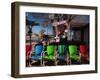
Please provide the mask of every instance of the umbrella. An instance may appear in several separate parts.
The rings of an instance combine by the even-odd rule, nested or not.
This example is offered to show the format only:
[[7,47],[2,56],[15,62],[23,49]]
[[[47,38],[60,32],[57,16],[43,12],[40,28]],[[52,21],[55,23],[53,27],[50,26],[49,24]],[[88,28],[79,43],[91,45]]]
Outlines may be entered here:
[[27,19],[26,20],[26,25],[35,26],[39,25],[39,23],[34,22],[36,21],[31,21]]

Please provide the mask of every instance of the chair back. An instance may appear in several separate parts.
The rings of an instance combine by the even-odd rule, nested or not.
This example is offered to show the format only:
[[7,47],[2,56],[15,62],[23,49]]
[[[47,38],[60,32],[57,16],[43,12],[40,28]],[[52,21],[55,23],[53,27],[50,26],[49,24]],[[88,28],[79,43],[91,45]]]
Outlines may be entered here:
[[77,46],[75,45],[69,45],[69,50],[70,56],[75,56],[73,55],[77,54],[78,50],[77,52]]
[[36,43],[35,48],[34,50],[36,55],[41,55],[41,54],[43,50],[43,45],[41,44],[37,44]]
[[48,45],[47,48],[47,54],[50,55],[54,55],[55,50],[55,46],[53,45]]
[[67,46],[65,49],[65,45],[59,45],[58,47],[58,51],[59,55],[64,55],[66,53],[67,49]]
[[26,54],[29,55],[32,49],[32,45],[26,45]]
[[86,54],[88,51],[88,49],[86,45],[80,45],[80,53],[82,54]]

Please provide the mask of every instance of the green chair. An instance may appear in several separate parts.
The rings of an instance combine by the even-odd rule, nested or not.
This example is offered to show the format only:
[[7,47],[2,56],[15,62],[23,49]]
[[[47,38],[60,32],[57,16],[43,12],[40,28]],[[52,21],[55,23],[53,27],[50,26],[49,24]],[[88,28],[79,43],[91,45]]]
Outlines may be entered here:
[[47,51],[44,51],[48,54],[45,56],[44,55],[44,59],[45,59],[49,60],[54,61],[55,57],[54,55],[55,51],[55,46],[53,45],[48,45],[47,47]]
[[48,45],[47,47],[47,51],[46,49],[45,53],[43,57],[44,61],[47,60],[45,61],[49,61],[49,63],[52,62],[56,61],[55,60],[55,52],[56,46],[52,45]]
[[67,59],[67,47],[64,46],[66,45],[58,45],[58,54],[57,58],[58,60],[58,64],[66,64],[67,62],[66,63]]
[[66,57],[67,47],[64,46],[66,45],[59,45],[58,48],[58,59],[65,60]]
[[68,49],[69,48],[70,61],[71,64],[79,64],[80,62],[80,54],[78,53],[77,46],[75,45],[69,45]]

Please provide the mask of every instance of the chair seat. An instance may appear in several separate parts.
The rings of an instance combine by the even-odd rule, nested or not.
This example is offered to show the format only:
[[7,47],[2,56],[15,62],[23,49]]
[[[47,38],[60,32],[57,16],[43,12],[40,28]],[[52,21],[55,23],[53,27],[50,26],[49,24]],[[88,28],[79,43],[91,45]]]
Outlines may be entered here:
[[69,56],[72,57],[70,58],[78,61],[80,61],[80,56],[78,55]]
[[55,61],[53,60],[56,58],[52,55],[48,56],[45,56],[44,59],[51,60]]
[[32,60],[40,60],[41,58],[41,56],[39,55],[34,55],[36,56],[32,56],[31,59]]
[[63,55],[57,57],[59,58],[57,59],[64,60],[66,59],[66,56],[65,55],[61,56]]

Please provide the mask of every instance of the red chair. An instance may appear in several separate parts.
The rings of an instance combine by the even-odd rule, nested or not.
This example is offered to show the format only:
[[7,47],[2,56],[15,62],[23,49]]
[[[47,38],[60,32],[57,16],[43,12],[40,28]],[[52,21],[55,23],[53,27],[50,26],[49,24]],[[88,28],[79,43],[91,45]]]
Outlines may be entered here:
[[30,54],[32,50],[32,45],[26,45],[26,66],[28,66],[30,62],[30,55],[32,54]]
[[83,61],[81,62],[85,63],[88,63],[89,59],[89,54],[88,47],[85,45],[80,45],[80,51],[81,57]]
[[81,55],[86,55],[88,51],[88,47],[85,45],[80,45],[80,49]]

